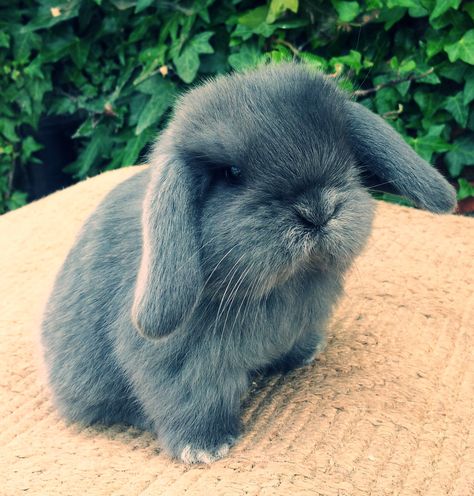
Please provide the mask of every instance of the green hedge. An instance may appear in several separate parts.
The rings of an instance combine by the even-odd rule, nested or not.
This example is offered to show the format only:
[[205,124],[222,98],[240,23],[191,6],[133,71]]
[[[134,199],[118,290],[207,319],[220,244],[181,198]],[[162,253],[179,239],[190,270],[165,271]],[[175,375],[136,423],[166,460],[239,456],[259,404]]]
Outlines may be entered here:
[[265,60],[301,59],[332,75],[341,75],[340,82],[362,102],[391,121],[420,155],[438,166],[458,187],[458,198],[474,196],[471,183],[474,160],[474,2],[457,0],[388,0],[328,1],[270,0],[266,2],[198,0],[190,2],[151,0],[22,0],[0,10],[0,212],[18,207],[27,201],[26,194],[14,189],[15,168],[42,167],[34,153],[41,147],[32,136],[41,116],[73,114],[83,120],[74,135],[79,158],[66,169],[77,181],[102,171],[140,162],[148,144],[162,125],[177,93],[209,75],[243,69]]

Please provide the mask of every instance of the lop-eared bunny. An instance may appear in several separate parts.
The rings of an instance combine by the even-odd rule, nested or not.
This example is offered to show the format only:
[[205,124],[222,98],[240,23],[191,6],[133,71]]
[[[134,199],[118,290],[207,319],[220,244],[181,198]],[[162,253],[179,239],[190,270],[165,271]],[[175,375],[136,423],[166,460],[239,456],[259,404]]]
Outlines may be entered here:
[[453,188],[429,165],[416,155],[393,129],[379,117],[343,95],[329,79],[300,64],[268,65],[252,72],[218,78],[190,91],[179,102],[173,118],[153,149],[149,167],[116,187],[94,212],[83,227],[56,280],[42,323],[42,340],[56,405],[65,418],[85,424],[123,422],[154,431],[166,452],[186,462],[210,462],[224,456],[239,434],[239,405],[251,374],[263,370],[287,371],[309,362],[320,344],[327,319],[341,291],[344,274],[363,247],[371,230],[373,204],[359,177],[366,170],[420,206],[437,213],[453,210],[455,199]]

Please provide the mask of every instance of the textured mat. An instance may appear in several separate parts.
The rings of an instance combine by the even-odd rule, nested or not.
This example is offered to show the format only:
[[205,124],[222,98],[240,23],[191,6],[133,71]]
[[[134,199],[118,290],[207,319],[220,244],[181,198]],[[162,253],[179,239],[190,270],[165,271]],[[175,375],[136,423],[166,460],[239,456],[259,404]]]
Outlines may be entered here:
[[449,216],[441,217],[405,208],[380,203],[370,244],[347,279],[346,294],[330,324],[328,348],[317,363],[283,377],[276,377],[255,383],[243,407],[245,434],[227,458],[209,466],[187,467],[169,460],[158,448],[152,435],[124,427],[80,429],[66,426],[54,411],[48,390],[40,385],[36,363],[38,315],[52,281],[82,222],[109,189],[135,172],[125,168],[84,182],[0,218],[0,392],[0,495],[106,495],[110,496],[157,495],[323,495],[328,496],[387,495],[474,495],[474,219]]

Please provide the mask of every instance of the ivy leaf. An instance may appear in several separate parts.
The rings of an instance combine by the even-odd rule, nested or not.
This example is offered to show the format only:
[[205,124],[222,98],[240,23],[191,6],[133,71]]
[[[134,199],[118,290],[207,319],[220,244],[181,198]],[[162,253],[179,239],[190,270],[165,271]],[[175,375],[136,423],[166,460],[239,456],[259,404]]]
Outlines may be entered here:
[[406,8],[382,8],[376,22],[384,22],[384,31],[389,31],[393,26],[405,16],[406,12]]
[[160,31],[158,42],[159,46],[165,43],[168,35],[173,43],[177,40],[177,35],[180,24],[180,18],[178,14],[176,14],[169,17],[164,23]]
[[[431,20],[430,23],[432,28],[440,32],[444,28],[451,26],[454,28],[450,30],[455,35],[454,38],[458,38],[467,30],[466,26],[460,29],[459,15],[460,13],[458,11],[450,10],[441,16]],[[430,0],[431,2],[434,0]]]
[[399,92],[402,97],[405,97],[407,94],[409,90],[411,85],[411,81],[406,81],[398,83],[395,87],[398,92]]
[[29,82],[26,86],[26,88],[33,101],[38,102],[42,102],[43,98],[43,95],[47,92],[52,90],[52,84],[49,78],[44,80],[36,78]]
[[136,85],[136,89],[141,93],[148,95],[154,95],[161,88],[163,84],[169,85],[170,83],[163,79],[162,75],[157,74],[148,78],[144,81]]
[[136,3],[135,13],[138,13],[144,10],[153,4],[155,0],[138,0]]
[[454,177],[458,177],[466,166],[470,166],[474,165],[474,134],[460,137],[456,139],[453,144],[453,148],[445,155],[445,161],[451,176]]
[[0,120],[0,134],[2,134],[5,138],[11,142],[18,142],[20,139],[16,133],[15,126],[15,122],[11,120],[3,118],[1,119]]
[[417,90],[414,95],[414,99],[417,104],[425,117],[429,118],[433,117],[438,110],[442,102],[443,98],[439,93],[435,92],[429,92],[422,90]]
[[10,44],[10,36],[6,33],[4,31],[0,31],[0,47],[5,48],[9,48]]
[[229,43],[229,47],[237,46],[241,46],[242,41],[246,41],[252,37],[255,34],[253,29],[249,27],[242,24],[238,24],[232,33],[231,39]]
[[10,210],[14,210],[21,207],[25,205],[27,201],[27,193],[26,193],[16,190],[11,194],[9,198],[6,202],[7,209]]
[[385,0],[366,0],[366,4],[368,9],[370,10],[381,9],[384,5]]
[[238,23],[248,27],[252,30],[256,28],[261,24],[266,21],[267,16],[268,12],[268,7],[264,5],[250,10],[246,12],[238,17]]
[[153,138],[154,133],[150,129],[146,129],[137,136],[134,136],[128,140],[121,161],[121,166],[135,165],[140,154],[140,153],[148,142]]
[[450,62],[454,62],[459,59],[471,65],[474,65],[474,29],[471,29],[464,34],[458,41],[452,44],[445,46],[444,49],[447,52]]
[[34,140],[31,136],[27,136],[21,143],[21,157],[24,162],[28,161],[33,153],[42,149],[44,147],[43,146]]
[[259,49],[253,44],[245,44],[238,53],[231,54],[228,58],[229,63],[233,69],[237,71],[241,71],[251,67],[255,67],[262,59],[262,55]]
[[307,26],[310,24],[309,20],[303,19],[296,19],[292,20],[283,20],[273,24],[273,26],[279,29],[282,29],[287,30],[299,28]]
[[126,10],[136,5],[137,4],[137,0],[110,0],[113,5],[119,10]]
[[59,0],[56,2],[42,2],[42,3],[33,19],[27,24],[21,28],[20,32],[23,34],[43,29],[51,28],[57,24],[61,23],[76,17],[79,15],[79,9],[81,5],[81,0]]
[[429,60],[431,58],[440,52],[441,52],[446,44],[446,39],[437,32],[436,31],[436,35],[431,37],[431,36],[427,39],[426,48],[426,53]]
[[274,33],[278,28],[277,23],[272,24],[268,24],[266,21],[259,26],[253,30],[253,34],[260,35],[264,37],[265,38],[267,38],[273,35]]
[[61,114],[72,114],[77,111],[78,106],[76,102],[72,100],[65,98],[59,98],[54,100],[52,104],[46,110],[47,115]]
[[208,31],[207,32],[203,32],[197,35],[192,39],[191,44],[196,51],[200,54],[211,54],[215,52],[212,46],[209,42],[210,38],[214,35],[214,32]]
[[156,86],[155,92],[144,106],[139,116],[137,125],[135,129],[135,135],[139,135],[146,129],[152,125],[157,124],[166,111],[171,105],[175,96],[175,89],[173,85],[166,81],[162,80],[160,84]]
[[359,4],[355,1],[351,1],[331,0],[331,2],[338,14],[339,20],[347,23],[353,21],[359,14],[361,10]]
[[280,45],[278,45],[275,49],[270,52],[268,52],[265,54],[269,59],[270,60],[277,63],[287,61],[291,61],[293,57],[292,51],[287,48],[287,47]]
[[199,54],[209,54],[215,52],[209,42],[210,37],[215,33],[211,32],[203,32],[194,37],[184,48],[179,55],[175,55],[173,59],[178,76],[186,83],[191,83],[195,78],[199,68],[200,63]]
[[465,76],[466,69],[467,65],[459,61],[454,63],[445,62],[438,67],[438,72],[441,76],[454,81],[458,83],[462,82]]
[[298,12],[299,2],[298,0],[271,0],[268,12],[266,19],[267,23],[273,23],[281,14],[287,10],[291,10],[294,14]]
[[415,68],[416,70],[416,62],[413,60],[405,60],[401,62],[398,69],[401,74],[413,71]]
[[44,79],[45,75],[45,68],[41,66],[43,62],[39,54],[31,63],[24,67],[24,74],[32,78]]
[[469,108],[464,104],[463,97],[463,93],[459,91],[456,95],[447,97],[442,107],[447,110],[462,127],[466,127],[469,114]]
[[184,49],[179,56],[175,57],[173,61],[175,65],[178,76],[186,83],[191,83],[194,79],[198,71],[200,63],[199,56],[192,46],[188,45]]
[[401,8],[401,7],[409,9],[409,13],[411,17],[421,17],[427,15],[427,11],[419,0],[387,0],[387,7],[390,9]]
[[14,36],[14,51],[13,51],[15,59],[22,63],[26,62],[30,55],[31,51],[39,48],[41,44],[41,38],[38,34],[30,32],[26,32],[24,33],[16,33]]
[[443,123],[442,125],[432,126],[426,134],[422,136],[418,136],[415,138],[408,138],[408,141],[420,156],[429,162],[431,160],[433,153],[440,153],[448,151],[451,149],[451,145],[445,141],[445,139],[441,136],[444,130],[445,126]]
[[239,23],[234,31],[233,36],[238,36],[245,40],[249,38],[254,34],[261,35],[267,38],[272,35],[279,26],[276,24],[268,24],[267,20],[268,6],[261,6],[247,12],[238,18]]
[[474,19],[474,3],[467,3],[463,6],[463,10],[466,11],[473,21]]
[[[128,43],[135,43],[139,41],[144,41],[148,39],[148,34],[152,28],[156,25],[157,21],[156,16],[145,16],[141,15],[140,18],[140,22],[134,28],[131,32],[128,38]],[[152,42],[156,43],[155,38]],[[157,44],[162,45],[162,42]]]
[[100,158],[102,153],[106,146],[110,146],[110,140],[109,131],[107,127],[103,125],[97,127],[90,140],[86,145],[84,149],[76,161],[66,167],[63,171],[71,173],[77,178],[80,179],[87,177],[92,167]]
[[457,199],[459,200],[463,200],[470,197],[474,197],[474,186],[469,183],[466,179],[460,178],[458,181],[459,188],[457,194]]
[[71,32],[67,32],[67,33],[59,37],[54,37],[51,42],[48,43],[48,45],[43,47],[41,51],[41,59],[43,63],[50,62],[56,62],[61,59],[70,55],[70,51],[72,46],[76,43],[77,39]]
[[219,74],[223,74],[228,72],[229,68],[227,58],[227,54],[225,49],[216,50],[214,54],[205,55],[201,58],[200,71],[205,74],[209,74],[211,73],[215,75]]
[[[417,61],[417,68],[415,72],[416,76],[424,75],[419,81],[419,83],[434,85],[438,85],[442,83],[438,75],[434,70],[433,66],[428,65],[423,61]],[[426,74],[430,69],[433,72]]]
[[140,51],[138,59],[141,63],[147,67],[151,65],[156,67],[156,66],[164,63],[164,58],[165,52],[167,48],[165,45],[160,45],[158,46],[154,46],[146,48]]
[[[229,47],[239,46],[242,42],[235,38],[240,38],[245,42],[254,34],[267,38],[273,34],[277,29],[288,30],[309,25],[309,21],[305,19],[300,19],[284,20],[270,24],[266,20],[268,10],[268,6],[262,6],[245,12],[240,16],[231,16],[226,24],[231,26],[235,24],[235,28],[231,35],[230,41],[228,44]],[[221,42],[221,48],[225,48]],[[222,36],[218,39],[222,40]]]
[[462,0],[436,0],[435,8],[433,10],[430,16],[430,21],[439,17],[449,10],[451,8],[457,10]]
[[398,93],[395,88],[389,87],[384,88],[376,92],[375,98],[375,102],[377,113],[382,114],[396,110],[400,101],[400,97]]
[[73,139],[78,138],[91,136],[95,128],[96,124],[91,116],[83,122],[72,136]]
[[209,12],[207,7],[204,7],[198,10],[198,14],[201,18],[203,20],[208,24],[211,22]]
[[138,122],[139,118],[150,98],[147,94],[135,93],[130,97],[129,104],[128,126],[135,127]]
[[467,106],[473,99],[474,101],[474,69],[471,68],[471,70],[465,74],[465,83],[463,97],[463,103]]
[[357,75],[363,68],[368,68],[374,65],[373,63],[367,59],[362,62],[362,56],[360,52],[354,50],[350,50],[349,54],[343,56],[337,57],[333,57],[330,61],[331,65],[336,66],[336,64],[342,64],[354,70]]
[[165,58],[165,54],[167,49],[167,45],[161,45],[154,47],[150,47],[142,51],[139,56],[139,61],[143,64],[143,68],[141,72],[138,77],[134,81],[134,85],[138,85],[138,84],[151,76],[158,67],[164,65]]
[[430,11],[429,10],[428,6],[424,7],[426,6],[420,1],[421,2],[416,2],[418,3],[416,7],[409,8],[409,15],[414,18],[418,18],[428,16]]
[[90,44],[83,40],[77,39],[70,49],[70,54],[71,58],[78,69],[81,69],[87,61],[89,53]]
[[391,9],[398,7],[412,8],[416,8],[419,6],[419,2],[416,0],[387,0],[387,6],[390,10]]
[[328,61],[322,57],[309,52],[300,52],[299,56],[301,60],[308,64],[315,69],[323,71],[327,69],[328,65]]

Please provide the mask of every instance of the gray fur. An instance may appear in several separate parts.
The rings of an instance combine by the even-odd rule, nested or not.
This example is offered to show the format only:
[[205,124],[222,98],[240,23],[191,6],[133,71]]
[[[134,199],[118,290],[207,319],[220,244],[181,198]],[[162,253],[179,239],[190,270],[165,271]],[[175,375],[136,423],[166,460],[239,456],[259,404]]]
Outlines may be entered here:
[[[380,119],[346,99],[329,79],[298,64],[263,67],[253,72],[219,78],[189,92],[181,99],[171,122],[151,153],[150,167],[117,186],[88,219],[60,271],[43,318],[42,339],[56,405],[65,418],[84,424],[124,422],[154,431],[166,452],[187,462],[210,462],[225,455],[239,434],[239,406],[250,376],[256,371],[286,371],[307,363],[321,346],[328,317],[341,292],[344,273],[362,249],[370,232],[374,205],[358,178],[361,164],[395,182],[400,191],[433,211],[452,209],[452,195],[443,178],[422,162]],[[223,166],[240,167],[243,176],[235,181],[222,171]],[[420,186],[428,171],[430,184],[440,197],[433,199],[429,189]]]
[[398,192],[411,200],[418,206],[437,213],[451,211],[454,207],[456,200],[455,190],[445,181],[441,181],[439,173],[432,166],[422,159],[410,148],[396,131],[380,117],[370,111],[362,105],[351,102],[348,106],[349,135],[355,152],[365,167],[385,182],[392,185]]

